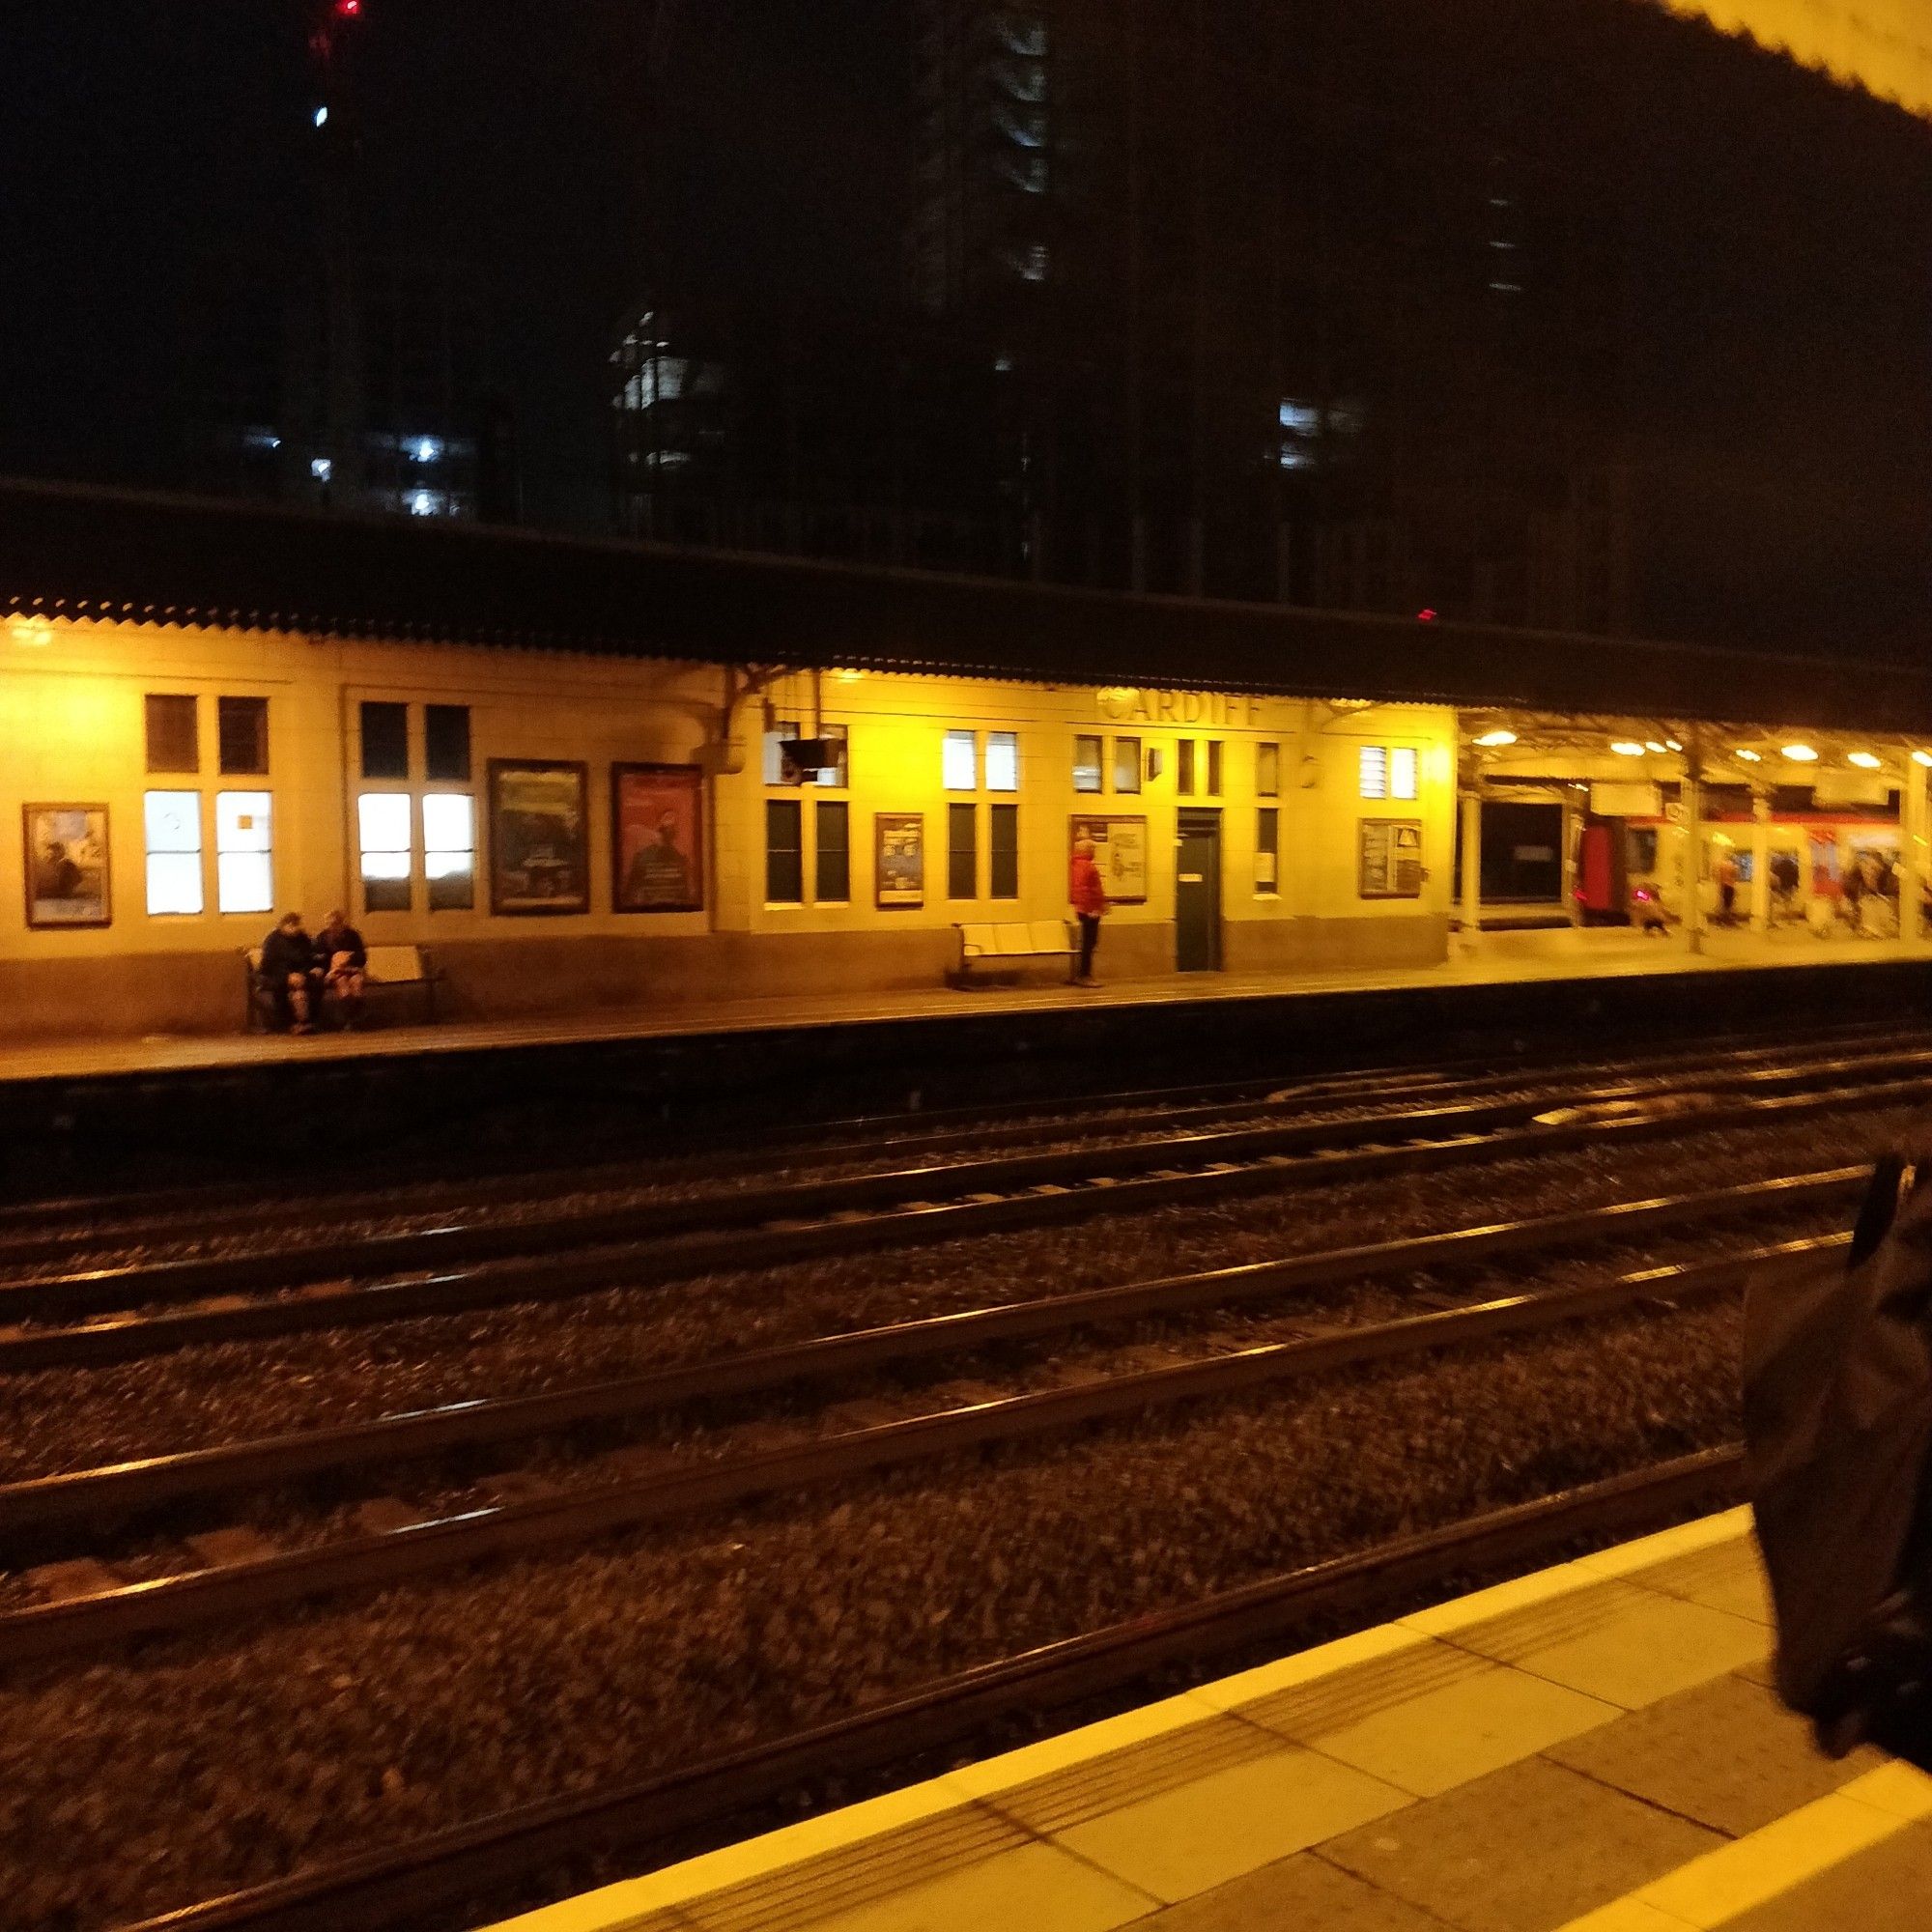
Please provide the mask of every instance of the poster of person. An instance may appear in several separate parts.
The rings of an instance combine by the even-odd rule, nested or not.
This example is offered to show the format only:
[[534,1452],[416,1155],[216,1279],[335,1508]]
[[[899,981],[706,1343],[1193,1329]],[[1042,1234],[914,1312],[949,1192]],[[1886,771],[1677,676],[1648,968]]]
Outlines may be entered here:
[[1420,821],[1399,820],[1364,820],[1360,822],[1360,847],[1359,896],[1366,898],[1419,898],[1422,891],[1422,826]]
[[1094,855],[1109,903],[1144,903],[1148,895],[1148,859],[1147,819],[1140,816],[1075,815],[1070,822],[1068,855],[1081,838],[1092,839],[1095,849]]
[[879,908],[912,908],[923,906],[923,816],[918,813],[880,813],[875,816],[876,843],[876,902]]
[[568,915],[587,912],[589,904],[587,777],[583,763],[492,759],[489,764],[492,911],[499,915]]
[[612,765],[612,907],[617,913],[696,912],[704,909],[703,775],[699,766],[619,762]]
[[28,926],[35,928],[102,927],[110,924],[108,812],[106,806],[29,805],[23,808],[24,849]]

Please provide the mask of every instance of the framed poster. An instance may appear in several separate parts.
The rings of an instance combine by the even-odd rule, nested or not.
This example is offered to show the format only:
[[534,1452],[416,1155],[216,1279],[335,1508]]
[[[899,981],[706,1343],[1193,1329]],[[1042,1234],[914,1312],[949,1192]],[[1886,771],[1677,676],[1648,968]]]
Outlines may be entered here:
[[491,831],[491,910],[497,915],[567,915],[586,913],[589,906],[587,773],[584,763],[494,759],[489,762]]
[[23,810],[27,924],[36,929],[104,927],[111,923],[108,810],[104,805],[28,805]]
[[876,867],[876,902],[879,909],[923,907],[923,816],[919,813],[880,813],[875,815]]
[[1068,854],[1070,860],[1073,845],[1084,838],[1093,840],[1105,894],[1111,903],[1144,903],[1148,895],[1148,859],[1147,819],[1143,816],[1075,815],[1070,820]]
[[703,773],[699,766],[648,763],[614,763],[611,768],[612,910],[618,913],[698,912],[704,910]]
[[1359,896],[1366,898],[1420,898],[1422,890],[1422,822],[1413,820],[1364,820],[1359,824]]

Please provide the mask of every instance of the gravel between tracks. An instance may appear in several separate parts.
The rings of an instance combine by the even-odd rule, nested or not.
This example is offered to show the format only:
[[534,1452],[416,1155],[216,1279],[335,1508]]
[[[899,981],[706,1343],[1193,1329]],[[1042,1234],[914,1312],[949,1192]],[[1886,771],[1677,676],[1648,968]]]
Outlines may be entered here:
[[588,1790],[850,1708],[940,1673],[1407,1531],[1727,1439],[1737,1428],[1735,1313],[1711,1310],[1435,1364],[1373,1372],[1306,1391],[1110,1430],[1071,1444],[923,1472],[684,1533],[637,1536],[549,1563],[526,1562],[205,1640],[176,1640],[129,1660],[32,1668],[0,1685],[0,1925],[83,1931],[539,1797]]
[[1914,1109],[1792,1122],[1768,1132],[1728,1131],[1380,1180],[1294,1188],[1273,1195],[771,1269],[723,1274],[659,1288],[605,1291],[560,1300],[286,1338],[188,1349],[142,1363],[0,1377],[0,1479],[6,1480],[483,1396],[506,1396],[646,1372],[669,1363],[840,1329],[1311,1250],[1850,1163],[1911,1133],[1924,1117]]

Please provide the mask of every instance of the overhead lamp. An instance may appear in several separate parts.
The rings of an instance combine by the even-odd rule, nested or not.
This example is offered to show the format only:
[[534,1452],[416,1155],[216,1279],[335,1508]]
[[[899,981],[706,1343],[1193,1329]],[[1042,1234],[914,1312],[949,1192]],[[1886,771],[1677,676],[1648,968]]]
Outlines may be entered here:
[[45,618],[16,613],[8,620],[8,634],[14,643],[25,648],[46,648],[54,642],[55,635],[52,623]]
[[1922,767],[1932,768],[1932,753],[1921,749],[1914,751],[1912,757],[1915,762]]
[[1664,740],[1668,750],[1673,753],[1682,753],[1684,748],[1681,742],[1672,738]]
[[1848,763],[1864,770],[1877,770],[1882,768],[1882,760],[1877,754],[1861,751],[1848,753]]
[[1788,760],[1803,763],[1816,762],[1819,754],[1816,750],[1807,744],[1796,743],[1782,747],[1782,756]]
[[1505,728],[1496,728],[1476,737],[1474,742],[1478,747],[1489,748],[1501,748],[1516,744],[1518,740],[1517,734]]
[[1646,741],[1645,748],[1648,752],[1662,755],[1667,751],[1665,745],[1657,741]]
[[[1746,748],[1738,748],[1733,754],[1738,760],[1748,763],[1762,762],[1762,755],[1757,751]],[[1932,764],[1932,757],[1928,757],[1927,762]]]
[[1614,741],[1610,748],[1614,753],[1625,756],[1639,757],[1645,754],[1645,745],[1633,741]]

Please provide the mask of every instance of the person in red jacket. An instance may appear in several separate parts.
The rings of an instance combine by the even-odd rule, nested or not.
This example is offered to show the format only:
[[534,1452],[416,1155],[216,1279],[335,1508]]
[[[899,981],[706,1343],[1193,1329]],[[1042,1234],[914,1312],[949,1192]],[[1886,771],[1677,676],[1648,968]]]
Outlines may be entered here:
[[1095,861],[1095,847],[1093,839],[1082,838],[1075,841],[1071,863],[1069,897],[1078,922],[1080,936],[1078,971],[1073,983],[1090,986],[1097,983],[1091,969],[1103,917],[1109,907],[1100,872]]

